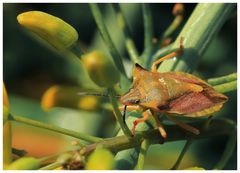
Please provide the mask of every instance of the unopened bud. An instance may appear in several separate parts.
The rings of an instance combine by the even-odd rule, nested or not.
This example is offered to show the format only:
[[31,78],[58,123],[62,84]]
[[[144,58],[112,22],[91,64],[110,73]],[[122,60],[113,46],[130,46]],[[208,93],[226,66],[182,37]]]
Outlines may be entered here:
[[87,70],[90,77],[98,86],[103,87],[108,87],[112,86],[118,82],[119,82],[120,78],[120,74],[118,70],[116,68],[111,60],[103,53],[99,51],[95,51],[91,52],[82,56],[82,59],[83,63]]
[[62,50],[60,49],[65,49],[69,47],[74,43],[76,42],[78,38],[78,34],[76,30],[70,25],[61,19],[59,18],[44,12],[38,11],[28,11],[30,12],[25,12],[18,15],[17,18],[18,21],[22,26],[31,31],[49,43],[56,48]]
[[115,165],[114,158],[113,154],[108,150],[103,148],[99,149],[98,148],[90,155],[86,164],[86,169],[89,170],[110,170],[114,169]]
[[41,161],[37,159],[32,157],[24,157],[20,158],[12,163],[7,167],[7,170],[35,170],[39,168],[41,164],[40,162]]
[[181,15],[183,15],[184,11],[184,5],[181,3],[176,3],[173,8],[172,13],[174,16]]

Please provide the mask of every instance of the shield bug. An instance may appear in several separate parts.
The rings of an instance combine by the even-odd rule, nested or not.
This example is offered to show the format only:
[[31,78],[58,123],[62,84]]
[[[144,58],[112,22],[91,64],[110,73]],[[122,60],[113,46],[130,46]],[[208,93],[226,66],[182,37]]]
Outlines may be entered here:
[[142,115],[143,117],[134,121],[132,129],[132,135],[134,136],[135,129],[138,123],[146,121],[149,116],[148,109],[152,113],[157,123],[159,131],[164,139],[168,136],[162,124],[159,120],[157,116],[158,113],[164,113],[170,121],[174,122],[182,128],[195,134],[199,134],[199,130],[174,118],[173,114],[186,117],[200,117],[210,115],[215,112],[220,110],[223,105],[228,99],[226,96],[216,91],[207,83],[201,79],[193,75],[182,72],[169,72],[161,73],[157,72],[157,66],[163,61],[170,58],[178,56],[183,54],[182,38],[180,41],[180,49],[165,56],[154,62],[150,72],[136,63],[133,72],[133,82],[132,86],[128,92],[120,97],[120,101],[124,106],[125,110],[127,105],[128,110],[137,110],[142,109],[143,111]]

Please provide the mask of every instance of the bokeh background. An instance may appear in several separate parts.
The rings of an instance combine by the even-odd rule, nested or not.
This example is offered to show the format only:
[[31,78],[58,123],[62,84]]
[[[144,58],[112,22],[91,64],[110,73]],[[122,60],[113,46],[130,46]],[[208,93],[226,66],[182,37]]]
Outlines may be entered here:
[[[49,49],[34,39],[18,24],[16,19],[17,15],[23,12],[31,10],[38,10],[46,12],[59,17],[75,27],[79,34],[80,46],[87,50],[99,49],[105,51],[106,50],[98,32],[88,5],[86,4],[75,4],[35,3],[31,4],[21,3],[3,3],[3,78],[9,95],[11,110],[13,114],[27,117],[44,122],[70,129],[102,137],[110,137],[115,135],[117,131],[116,124],[113,114],[105,109],[99,109],[96,111],[88,111],[79,109],[67,108],[55,108],[48,111],[44,111],[40,104],[43,95],[46,90],[53,85],[68,85],[80,87],[93,85],[89,78],[83,75],[84,70],[80,64],[73,60],[59,55]],[[229,74],[237,71],[237,11],[235,8],[231,15],[209,47],[201,60],[200,64],[194,73],[204,79]],[[13,143],[14,147],[27,150],[29,155],[39,157],[54,153],[69,145],[72,138],[17,123],[13,124]],[[185,168],[193,166],[203,167],[209,170],[218,161],[224,149],[227,139],[226,137],[220,137],[212,139],[208,139],[195,142],[184,158],[180,168]],[[151,146],[148,152],[145,167],[145,169],[169,169],[174,163],[184,144],[184,140],[160,145],[155,145]],[[140,4],[120,4],[123,10],[131,30],[136,45],[139,52],[142,52],[143,46],[143,24]],[[159,37],[173,20],[172,9],[174,4],[164,3],[151,4],[151,8],[154,22],[154,33],[155,37]],[[108,29],[119,51],[124,57],[127,65],[129,58],[125,50],[122,33],[117,25],[115,16],[111,7],[107,4],[101,4],[101,9],[104,13]],[[217,117],[226,117],[236,121],[237,117],[237,91],[225,94],[230,98],[221,112],[217,113]],[[196,4],[186,3],[185,8],[184,21],[172,36],[174,40],[193,10]],[[237,169],[237,153],[235,149],[234,154],[225,169]],[[102,102],[107,103],[108,99],[103,99]]]

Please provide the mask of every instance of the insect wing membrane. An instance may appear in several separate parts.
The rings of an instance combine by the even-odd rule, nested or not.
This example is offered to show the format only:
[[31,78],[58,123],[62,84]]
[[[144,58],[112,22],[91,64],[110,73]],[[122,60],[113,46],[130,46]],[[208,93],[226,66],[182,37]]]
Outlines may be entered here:
[[[173,91],[179,93],[176,90],[180,89],[180,96],[176,97],[172,97],[167,104],[168,105],[164,107],[164,105],[159,106],[160,110],[162,108],[168,108],[164,111],[167,113],[171,113],[182,114],[183,116],[192,117],[205,116],[217,111],[220,110],[223,105],[227,100],[228,98],[224,95],[215,91],[212,87],[202,80],[193,75],[188,74],[181,72],[170,72],[168,73],[164,73],[160,74],[164,76],[169,79],[174,79],[182,83],[180,84],[184,83],[186,84],[181,87],[186,87],[186,92],[182,92],[185,90],[178,86],[177,88]],[[202,87],[202,91],[201,89],[196,87]],[[194,92],[194,88],[196,89]],[[192,88],[193,90],[190,89]]]

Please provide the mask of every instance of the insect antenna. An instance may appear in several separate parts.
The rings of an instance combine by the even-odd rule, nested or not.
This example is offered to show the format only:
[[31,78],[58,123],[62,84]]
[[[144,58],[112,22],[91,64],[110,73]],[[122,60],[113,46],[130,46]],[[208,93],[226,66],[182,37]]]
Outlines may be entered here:
[[[85,96],[89,95],[94,96],[110,97],[110,95],[105,93],[101,93],[87,92],[78,92],[77,95],[81,96]],[[121,95],[116,95],[113,97],[120,98]]]
[[123,120],[124,124],[126,124],[125,117],[126,117],[126,113],[127,105],[124,105],[123,116]]

